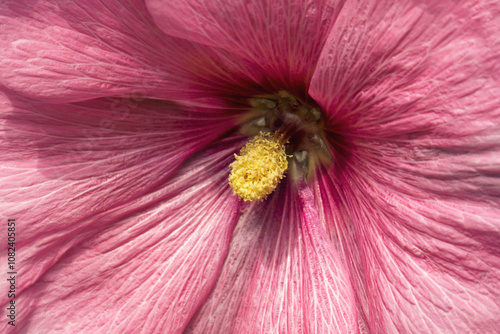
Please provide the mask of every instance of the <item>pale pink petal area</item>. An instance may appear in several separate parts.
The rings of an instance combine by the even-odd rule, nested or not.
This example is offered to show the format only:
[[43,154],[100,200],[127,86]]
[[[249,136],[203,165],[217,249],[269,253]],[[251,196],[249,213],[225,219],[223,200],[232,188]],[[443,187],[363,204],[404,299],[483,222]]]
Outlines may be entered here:
[[372,333],[497,333],[500,319],[500,143],[499,8],[498,2],[483,1],[422,3],[375,1],[346,4],[334,27],[315,74],[310,92],[328,114],[327,131],[334,156],[334,164],[318,173],[317,201],[323,209],[320,216],[355,281],[355,289],[363,320]]
[[[330,226],[331,237],[341,250],[342,258],[349,264],[352,277],[356,277],[356,292],[367,325],[372,333],[497,333],[500,314],[500,244],[500,208],[497,197],[491,197],[489,202],[475,201],[465,201],[460,198],[464,190],[453,192],[451,187],[441,189],[448,195],[427,194],[421,189],[408,186],[404,180],[394,181],[394,185],[377,183],[375,173],[364,179],[352,171],[337,178],[325,176],[320,183],[321,192],[317,198],[325,204],[322,215]],[[441,177],[457,183],[450,173]],[[388,173],[381,172],[378,176],[389,177]],[[344,180],[348,175],[352,181],[348,184]]]
[[[116,226],[123,218],[155,204],[160,198],[149,195],[165,183],[176,169],[191,155],[203,149],[233,127],[234,121],[230,114],[220,109],[195,109],[160,101],[116,98],[95,100],[79,103],[54,105],[15,99],[11,96],[11,100],[1,99],[1,134],[0,153],[2,157],[2,165],[0,169],[0,210],[2,217],[16,218],[18,225],[17,252],[19,280],[17,287],[19,293],[32,284],[66,252],[86,240]],[[6,262],[6,252],[1,252],[0,260]],[[5,234],[0,236],[4,248]],[[4,303],[7,298],[6,294],[0,297]],[[1,286],[5,287],[6,281],[2,280]]]
[[332,29],[317,65],[309,93],[324,109],[333,123],[348,123],[358,126],[365,126],[371,123],[381,124],[397,120],[406,121],[403,117],[433,117],[439,120],[437,107],[447,103],[447,109],[459,115],[467,110],[468,105],[454,101],[467,98],[481,90],[486,94],[491,81],[499,81],[499,66],[500,42],[498,36],[500,25],[500,4],[496,1],[405,1],[354,1],[347,1]]
[[244,86],[261,80],[262,75],[255,71],[247,71],[244,63],[225,53],[180,39],[167,36],[155,25],[143,2],[138,0],[112,1],[91,0],[65,1],[8,0],[0,3],[0,82],[5,86],[30,98],[53,102],[71,102],[121,94],[132,94],[163,99],[175,100],[204,96],[220,87]]
[[330,28],[343,5],[343,1],[326,0],[322,1],[310,0],[270,0],[247,1],[221,0],[147,0],[146,4],[159,27],[167,34],[207,45],[223,48],[252,61],[257,69],[263,69],[269,80],[278,85],[272,89],[286,89],[303,94],[309,82],[317,60]]
[[357,333],[357,319],[354,295],[349,277],[334,247],[319,222],[317,211],[311,191],[307,188],[294,191],[287,185],[282,185],[277,192],[265,202],[248,205],[243,211],[234,233],[229,252],[218,280],[211,294],[199,310],[187,328],[185,333]]
[[[62,257],[56,264],[18,297],[16,301],[19,305],[18,330],[22,328],[26,332],[51,333],[181,333],[198,307],[210,292],[215,283],[227,252],[233,231],[238,219],[239,206],[238,201],[227,184],[228,164],[232,161],[235,150],[241,143],[233,139],[224,141],[185,163],[172,178],[138,200],[146,205],[129,212],[122,209],[122,218],[110,228],[102,229],[82,240]],[[96,217],[100,219],[116,215],[116,208]],[[3,321],[0,325],[5,330],[7,322]],[[22,280],[27,273],[18,275]],[[21,249],[30,245],[20,245]]]

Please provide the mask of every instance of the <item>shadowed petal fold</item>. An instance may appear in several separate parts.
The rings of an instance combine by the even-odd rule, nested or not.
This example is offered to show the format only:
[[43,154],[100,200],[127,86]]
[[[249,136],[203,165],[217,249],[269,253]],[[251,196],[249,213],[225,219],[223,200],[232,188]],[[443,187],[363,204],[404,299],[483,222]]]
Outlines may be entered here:
[[147,5],[155,21],[164,32],[170,35],[208,45],[222,48],[244,57],[254,63],[255,70],[262,69],[268,79],[277,84],[273,89],[285,89],[303,94],[308,85],[329,29],[342,7],[344,1],[286,0],[269,1],[265,0],[254,1],[212,0],[146,0]]
[[131,94],[167,100],[177,100],[207,95],[218,87],[242,87],[248,90],[253,83],[260,80],[261,73],[247,71],[244,63],[226,53],[180,39],[167,36],[157,28],[143,2],[139,0],[114,1],[75,1],[53,0],[46,1],[26,0],[8,0],[0,3],[0,82],[5,86],[29,98],[53,102],[71,102],[121,94]]
[[311,191],[307,188],[300,189],[298,193],[292,190],[290,185],[283,184],[275,194],[265,202],[248,205],[243,212],[234,233],[229,252],[214,290],[192,320],[187,329],[186,333],[357,333],[357,318],[350,279],[333,246],[320,224]]

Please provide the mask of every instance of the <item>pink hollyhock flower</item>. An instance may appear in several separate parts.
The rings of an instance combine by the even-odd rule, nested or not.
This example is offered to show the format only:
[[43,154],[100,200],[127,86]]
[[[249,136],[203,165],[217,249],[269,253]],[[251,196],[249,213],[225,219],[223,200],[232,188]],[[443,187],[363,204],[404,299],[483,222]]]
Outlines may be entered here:
[[[1,160],[1,269],[2,332],[39,333],[361,333],[497,333],[500,320],[500,71],[500,6],[498,1],[280,0],[267,1],[201,0],[7,0],[0,2]],[[243,202],[234,195],[227,181],[234,155],[259,130],[285,135],[289,172],[264,202]],[[15,219],[15,298],[7,295],[7,218]],[[8,324],[6,309],[15,300],[15,327]]]

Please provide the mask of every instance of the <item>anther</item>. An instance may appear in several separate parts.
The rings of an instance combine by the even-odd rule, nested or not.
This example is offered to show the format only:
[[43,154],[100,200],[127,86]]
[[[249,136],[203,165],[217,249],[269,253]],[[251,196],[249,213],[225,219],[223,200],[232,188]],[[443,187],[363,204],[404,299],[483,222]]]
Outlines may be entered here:
[[230,165],[232,169],[229,178],[229,184],[233,190],[234,194],[245,201],[261,201],[267,198],[267,196],[273,192],[283,177],[288,167],[287,156],[285,152],[285,144],[282,137],[277,137],[265,132],[261,132],[248,142],[245,145],[241,150],[239,155],[235,155],[235,161]]

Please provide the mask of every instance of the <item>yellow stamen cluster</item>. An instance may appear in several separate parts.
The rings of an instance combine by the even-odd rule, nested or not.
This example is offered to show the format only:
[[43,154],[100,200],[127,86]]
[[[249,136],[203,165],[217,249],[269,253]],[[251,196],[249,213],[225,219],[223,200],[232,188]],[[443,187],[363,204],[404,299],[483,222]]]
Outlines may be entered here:
[[232,170],[229,177],[229,184],[233,190],[234,194],[245,201],[261,201],[274,191],[280,181],[283,177],[288,167],[287,156],[285,152],[285,147],[281,141],[268,133],[261,132],[251,140],[247,142],[240,152],[240,156],[235,154],[235,161],[231,164]]

